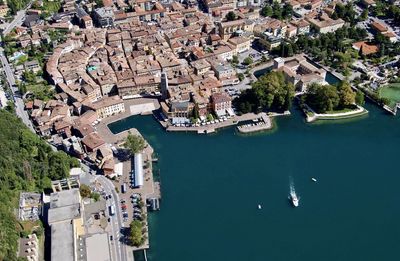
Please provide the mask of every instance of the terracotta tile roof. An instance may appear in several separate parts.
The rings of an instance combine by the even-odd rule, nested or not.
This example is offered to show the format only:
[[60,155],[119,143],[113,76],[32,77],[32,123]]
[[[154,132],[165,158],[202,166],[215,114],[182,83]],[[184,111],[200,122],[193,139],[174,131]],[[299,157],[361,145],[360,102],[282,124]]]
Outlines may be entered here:
[[353,48],[360,50],[361,49],[363,54],[366,55],[368,55],[373,54],[378,52],[379,48],[377,45],[370,44],[365,42],[366,41],[363,41],[359,42],[353,43]]
[[386,26],[381,23],[377,21],[374,21],[371,25],[373,28],[382,33],[385,32],[389,31],[388,30]]

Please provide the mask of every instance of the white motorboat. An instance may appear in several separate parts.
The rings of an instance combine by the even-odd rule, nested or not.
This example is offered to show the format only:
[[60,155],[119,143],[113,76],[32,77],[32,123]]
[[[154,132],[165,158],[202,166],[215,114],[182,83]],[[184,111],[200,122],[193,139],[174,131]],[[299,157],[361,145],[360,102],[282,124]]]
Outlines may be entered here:
[[258,209],[262,209],[262,207],[259,203],[258,205]]
[[313,177],[310,179],[314,182],[317,182],[317,179]]
[[289,198],[291,201],[294,207],[298,207],[299,205],[299,199],[296,194],[294,187],[294,186],[292,183],[290,186],[290,191]]

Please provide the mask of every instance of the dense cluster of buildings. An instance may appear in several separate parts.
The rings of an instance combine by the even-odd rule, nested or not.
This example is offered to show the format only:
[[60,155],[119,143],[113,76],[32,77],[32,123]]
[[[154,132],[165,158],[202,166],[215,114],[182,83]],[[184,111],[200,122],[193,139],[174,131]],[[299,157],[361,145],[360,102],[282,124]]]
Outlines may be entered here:
[[[97,165],[106,176],[117,173],[113,149],[97,131],[96,126],[106,118],[129,111],[126,100],[144,97],[157,97],[160,102],[160,111],[171,123],[186,123],[197,118],[203,121],[211,114],[219,118],[234,114],[232,107],[232,99],[222,88],[239,84],[241,80],[231,60],[250,50],[254,39],[269,51],[278,47],[286,40],[313,32],[322,34],[334,32],[346,25],[344,20],[331,18],[335,8],[335,1],[310,0],[289,0],[284,2],[293,8],[293,17],[281,20],[260,16],[260,9],[264,4],[264,0],[188,0],[183,3],[176,1],[133,0],[103,0],[101,7],[96,6],[99,1],[85,1],[63,0],[60,12],[45,20],[41,19],[39,10],[28,10],[22,27],[15,28],[15,37],[18,45],[26,52],[44,44],[53,46],[53,52],[45,55],[44,62],[31,59],[16,66],[16,76],[28,71],[37,74],[43,71],[56,93],[50,100],[32,99],[24,105],[38,133],[51,140],[52,144],[78,158]],[[83,204],[79,191],[80,184],[77,178],[52,182],[53,193],[49,196],[31,193],[21,193],[18,217],[23,221],[37,221],[42,214],[51,232],[51,260],[111,260],[107,233],[89,232],[87,224],[100,224],[100,219],[104,220],[106,207],[102,202],[92,206]],[[283,72],[286,80],[294,85],[297,92],[304,93],[311,83],[326,84],[326,70],[316,66],[303,55],[296,55],[289,58],[274,58],[273,69]],[[21,256],[26,256],[28,260],[38,260],[37,236],[31,236],[21,241]],[[398,38],[392,30],[377,19],[370,24],[375,34],[381,34],[395,43]],[[132,182],[135,187],[143,186],[143,160],[140,154],[136,154]],[[353,48],[365,55],[377,53],[380,47],[365,41],[353,43]],[[62,32],[67,40],[58,42],[51,39],[53,31]],[[5,5],[0,5],[0,17],[4,17],[9,10]],[[375,4],[374,0],[362,0],[366,6]],[[199,10],[198,4],[205,12]]]
[[325,80],[327,72],[323,68],[318,68],[311,63],[302,55],[296,55],[296,56],[285,58],[278,58],[274,59],[274,68],[278,71],[283,71],[286,81],[291,83],[294,85],[297,92],[306,92],[307,86],[313,83],[322,84],[322,85],[327,84]]
[[[309,33],[312,25],[322,33],[334,31],[344,25],[343,20],[332,20],[327,14],[329,7],[321,1],[290,1],[296,15],[289,21],[260,17],[260,7],[264,4],[261,0],[245,1],[232,0],[220,1],[203,0],[200,4],[209,12],[205,13],[198,9],[196,1],[188,1],[184,4],[173,1],[162,2],[147,0],[125,1],[103,1],[102,7],[97,7],[95,2],[89,1],[78,4],[72,0],[64,0],[60,11],[47,21],[40,19],[40,11],[30,9],[22,27],[15,28],[17,43],[23,48],[34,48],[44,44],[52,44],[54,48],[52,54],[47,55],[44,69],[36,60],[27,62],[20,66],[23,70],[38,73],[43,69],[57,92],[54,98],[46,102],[36,99],[25,104],[39,135],[51,138],[53,143],[76,157],[95,163],[107,174],[114,173],[114,160],[111,148],[97,132],[95,127],[102,119],[125,112],[125,100],[141,97],[159,97],[162,114],[174,123],[188,123],[192,117],[205,120],[210,113],[220,117],[233,115],[232,98],[221,87],[239,84],[239,77],[231,62],[234,57],[250,50],[252,41],[257,38],[268,51],[279,46],[283,39]],[[282,68],[300,89],[310,81],[314,74],[293,77],[289,74],[311,68],[297,59],[300,69],[289,69],[287,64]],[[52,30],[62,31],[66,38],[65,42],[53,42],[50,36]],[[234,19],[226,18],[229,12],[234,12]],[[312,74],[317,72],[311,67]],[[302,13],[300,9],[309,10]]]
[[[293,8],[294,15],[286,20],[260,16],[260,9],[265,1],[259,0],[205,0],[180,2],[143,0],[123,1],[104,0],[101,7],[96,6],[96,1],[77,2],[72,0],[63,0],[60,12],[45,21],[40,18],[40,11],[29,9],[23,27],[16,27],[15,34],[18,45],[25,49],[32,49],[48,43],[54,46],[52,54],[46,54],[44,68],[36,59],[17,66],[19,71],[44,72],[57,92],[53,99],[46,102],[36,99],[27,103],[26,107],[37,130],[42,136],[51,137],[54,143],[73,155],[96,163],[107,173],[113,173],[113,155],[110,147],[96,131],[95,127],[102,119],[127,111],[125,100],[151,96],[160,98],[161,111],[169,121],[187,123],[194,118],[205,120],[210,113],[220,117],[234,114],[231,107],[232,99],[228,94],[222,91],[223,87],[241,83],[236,70],[231,62],[233,58],[250,50],[252,42],[256,39],[267,51],[279,47],[284,40],[311,33],[311,27],[315,32],[324,33],[333,32],[345,25],[344,20],[331,18],[335,8],[335,1],[329,2],[318,0],[294,0],[284,2]],[[275,68],[281,70],[300,92],[311,82],[324,82],[325,72],[316,68],[303,57],[297,56],[289,59],[275,61]],[[370,26],[394,42],[397,38],[386,26],[377,21]],[[376,52],[377,48],[365,42],[355,43],[353,47],[367,54]],[[51,41],[54,30],[64,33],[66,41]],[[208,12],[199,11],[198,4]]]

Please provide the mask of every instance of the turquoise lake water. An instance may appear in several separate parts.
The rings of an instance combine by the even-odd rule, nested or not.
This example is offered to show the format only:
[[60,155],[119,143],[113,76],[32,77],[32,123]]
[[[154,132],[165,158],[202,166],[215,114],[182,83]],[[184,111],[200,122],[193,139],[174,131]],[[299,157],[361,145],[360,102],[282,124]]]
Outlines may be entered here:
[[[373,105],[367,105],[370,114],[362,118],[332,123],[306,124],[302,115],[296,108],[292,109],[292,116],[277,119],[275,131],[247,136],[239,135],[234,128],[229,128],[212,135],[201,135],[186,133],[166,133],[152,116],[134,116],[110,125],[112,132],[118,132],[133,127],[137,128],[156,150],[159,160],[158,166],[161,170],[162,196],[161,211],[150,214],[150,236],[151,248],[148,254],[150,261],[217,261],[221,260],[238,261],[281,261],[336,261],[349,260],[353,261],[400,260],[400,172],[399,168],[400,120],[387,114]],[[296,191],[300,197],[300,206],[294,209],[288,200],[290,176],[294,182]],[[318,183],[311,182],[311,177],[317,177]],[[262,204],[262,211],[257,208],[258,204]]]

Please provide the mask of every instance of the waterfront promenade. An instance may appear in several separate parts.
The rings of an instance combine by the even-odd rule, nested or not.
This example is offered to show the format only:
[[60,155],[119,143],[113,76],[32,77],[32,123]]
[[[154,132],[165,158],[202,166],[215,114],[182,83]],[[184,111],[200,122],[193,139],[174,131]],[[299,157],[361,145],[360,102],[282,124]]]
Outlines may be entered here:
[[261,113],[256,116],[259,116],[255,122],[237,127],[238,131],[242,133],[249,133],[263,131],[271,129],[273,127],[272,122],[270,118],[266,113]]
[[[147,249],[150,247],[149,236],[149,229],[147,219],[147,211],[146,202],[147,198],[161,198],[161,191],[160,183],[154,181],[153,172],[153,159],[152,157],[154,150],[150,144],[148,144],[146,140],[146,146],[142,153],[144,166],[144,184],[139,188],[128,188],[126,193],[119,193],[119,198],[125,200],[127,207],[131,210],[127,221],[123,223],[123,228],[129,228],[132,217],[133,208],[130,197],[133,193],[137,193],[141,195],[142,200],[145,205],[142,209],[142,213],[146,216],[146,220],[144,228],[145,243],[139,247],[135,247],[126,245],[127,256],[129,261],[135,260],[131,252],[142,249]],[[106,143],[108,143],[117,148],[121,148],[125,140],[129,133],[136,135],[142,136],[136,128],[130,128],[130,129],[116,134],[112,133],[108,126],[110,123],[121,120],[138,113],[138,109],[149,108],[159,109],[155,99],[138,99],[136,100],[125,101],[126,112],[120,114],[114,115],[103,120],[96,126],[96,130]],[[130,173],[133,168],[133,164],[131,160],[119,160],[114,157],[115,163],[122,163],[122,176],[115,178],[117,179],[110,180],[115,187],[119,190],[123,183],[130,184]],[[144,114],[152,113],[151,112],[139,113]]]
[[[236,115],[224,121],[202,126],[173,126],[171,125],[166,127],[167,132],[168,131],[189,132],[196,132],[199,134],[203,134],[212,133],[219,129],[227,127],[234,126],[241,122],[255,120],[264,117],[265,119],[269,118],[266,121],[270,122],[269,116],[265,113],[258,114],[252,113],[245,113],[247,114],[239,115],[241,116]],[[253,130],[256,131],[260,131],[258,130]]]
[[368,113],[368,111],[364,108],[356,104],[357,108],[356,109],[349,111],[345,112],[331,113],[321,114],[317,113],[314,111],[308,106],[307,107],[309,112],[311,112],[310,114],[306,112],[306,121],[309,122],[313,122],[319,120],[333,120],[349,118],[360,116]]

